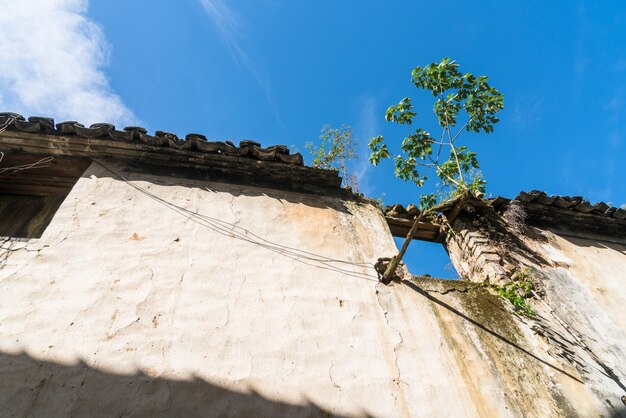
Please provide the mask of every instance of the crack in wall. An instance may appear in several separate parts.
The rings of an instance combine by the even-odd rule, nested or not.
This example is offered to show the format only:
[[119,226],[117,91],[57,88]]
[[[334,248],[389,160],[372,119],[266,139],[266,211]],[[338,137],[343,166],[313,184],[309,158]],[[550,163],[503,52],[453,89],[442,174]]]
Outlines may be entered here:
[[385,286],[380,283],[376,285],[376,295],[378,304],[383,312],[384,317],[388,328],[395,332],[399,336],[400,341],[394,345],[393,349],[394,355],[394,364],[397,371],[397,377],[393,379],[394,383],[399,386],[401,382],[402,383],[406,383],[401,380],[401,371],[398,365],[398,348],[404,341],[402,334],[399,330],[391,326],[388,316],[388,311],[384,307],[381,301],[380,294],[381,293],[378,289],[379,286]]
[[62,239],[55,243],[55,246],[57,246],[69,238],[69,236],[76,232],[80,229],[81,225],[80,224],[80,219],[78,215],[78,208],[76,204],[75,204],[73,208],[73,213],[72,218],[74,227],[69,231],[68,231]]
[[193,267],[197,258],[198,257],[192,257],[191,262],[182,272],[178,283],[180,284],[183,283],[184,279],[186,275]]
[[227,305],[226,308],[226,318],[223,323],[218,325],[213,328],[215,329],[221,329],[227,326],[230,322],[230,309]]
[[[12,255],[22,251],[28,253],[38,253],[35,257],[39,256],[41,251],[51,246],[48,244],[40,244],[35,241],[30,239],[26,240],[20,238],[6,237],[2,237],[0,240],[0,270],[1,270],[8,265],[8,260]],[[7,278],[20,271],[21,269],[6,277]],[[22,242],[22,246],[16,247]],[[36,247],[40,246],[40,248]]]
[[233,193],[231,196],[230,202],[228,203],[229,207],[229,209],[235,219],[235,221],[231,223],[231,229],[235,229],[236,225],[238,225],[240,223],[240,219],[235,212],[233,205],[236,197]]
[[107,333],[106,336],[106,340],[110,340],[114,338],[121,332],[130,327],[134,324],[139,322],[141,318],[142,317],[137,317],[136,319],[132,321],[128,324],[120,328],[119,328],[112,334]]
[[334,366],[334,364],[331,360],[330,365],[328,372],[328,376],[331,383],[337,388],[341,391],[342,389],[342,387],[336,383],[332,376],[332,370]]
[[[48,379],[44,378],[39,381],[39,383],[32,388],[25,386],[32,392],[32,396],[28,404],[25,409],[23,417],[31,416],[34,409],[40,397],[41,390],[45,385],[47,380]],[[48,376],[52,379],[53,375]]]
[[174,321],[176,317],[176,313],[178,309],[180,299],[182,291],[183,283],[186,275],[193,267],[197,258],[198,257],[192,257],[190,263],[182,272],[179,279],[176,287],[177,289],[177,293],[175,297],[175,302],[173,303],[173,307],[172,312],[170,316],[169,326],[171,327],[174,325]]
[[243,279],[241,283],[240,284],[239,288],[237,292],[237,296],[238,295],[240,294],[245,283],[246,283],[247,277],[246,275],[243,275]]

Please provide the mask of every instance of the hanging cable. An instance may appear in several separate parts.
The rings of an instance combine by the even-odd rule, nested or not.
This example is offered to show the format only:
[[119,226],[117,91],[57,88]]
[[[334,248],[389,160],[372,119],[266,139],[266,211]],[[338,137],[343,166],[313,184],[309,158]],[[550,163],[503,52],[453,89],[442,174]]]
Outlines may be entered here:
[[295,248],[272,242],[240,226],[206,215],[199,214],[170,202],[131,182],[125,177],[98,161],[93,161],[136,190],[185,217],[219,234],[240,240],[256,245],[304,264],[341,273],[350,276],[378,282],[377,275],[358,272],[337,266],[332,263],[349,266],[374,268],[374,263],[362,263],[328,257]]

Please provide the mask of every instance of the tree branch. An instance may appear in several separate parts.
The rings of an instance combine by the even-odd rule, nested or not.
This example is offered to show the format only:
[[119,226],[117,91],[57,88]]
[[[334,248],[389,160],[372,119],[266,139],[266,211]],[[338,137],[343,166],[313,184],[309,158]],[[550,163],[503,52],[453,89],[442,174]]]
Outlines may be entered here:
[[[460,166],[460,164],[456,150],[456,148],[451,143],[451,147],[457,164],[457,169],[460,176],[460,180],[464,183],[464,179],[462,174],[462,170]],[[458,183],[454,183],[457,184],[458,186]]]
[[[436,213],[449,202],[444,202],[429,209],[423,210],[415,220],[407,235],[405,240],[398,254],[392,258],[381,279],[382,283],[388,285],[391,281],[398,265],[405,253],[417,230],[419,223],[428,215]],[[463,202],[466,198],[465,196],[462,198]]]
[[452,139],[451,142],[452,144],[456,139],[462,132],[465,128],[472,120],[472,118],[470,118],[460,129]]
[[[459,173],[461,182],[465,183],[463,178],[462,171],[455,146],[454,147],[453,141],[450,137],[450,130],[448,125],[448,135],[450,139],[450,144],[454,157],[456,161],[458,173]],[[458,183],[454,183],[456,184],[460,187]]]
[[435,162],[432,158],[432,156],[428,155],[429,160],[430,160],[436,169],[437,170],[442,174],[452,183],[460,187],[460,184],[452,178],[445,174],[437,162]]

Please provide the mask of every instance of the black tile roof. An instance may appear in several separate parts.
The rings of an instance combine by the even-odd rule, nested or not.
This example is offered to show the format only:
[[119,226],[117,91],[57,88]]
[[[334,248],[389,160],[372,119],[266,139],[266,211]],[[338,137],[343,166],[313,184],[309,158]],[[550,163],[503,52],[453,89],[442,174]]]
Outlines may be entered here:
[[551,207],[583,213],[608,217],[619,219],[626,219],[626,210],[611,206],[603,202],[591,203],[580,196],[548,196],[544,191],[534,190],[529,192],[520,192],[514,200],[523,203],[533,203],[542,205],[547,207]]
[[[554,228],[571,233],[577,233],[589,232],[621,240],[626,236],[626,210],[611,206],[603,202],[592,203],[579,196],[549,196],[544,192],[537,190],[527,192],[520,192],[515,199],[497,197],[486,201],[474,199],[465,206],[488,205],[499,211],[505,210],[514,201],[522,206],[526,215],[526,221],[530,224],[550,228]],[[383,212],[388,223],[396,236],[406,235],[419,211],[413,204],[406,208],[399,204],[384,207]],[[456,206],[459,198],[454,198],[439,211],[446,214]],[[437,235],[429,231],[431,235],[427,236],[423,233],[416,238],[431,241],[441,240],[441,234]]]
[[257,160],[302,166],[304,161],[300,153],[291,154],[289,148],[283,145],[276,145],[263,148],[258,142],[247,140],[240,141],[238,146],[229,141],[208,141],[204,135],[198,134],[187,134],[184,139],[178,138],[175,134],[158,130],[152,135],[148,135],[147,130],[142,127],[129,126],[118,131],[114,125],[107,123],[96,123],[87,127],[75,121],[66,121],[55,124],[54,118],[33,116],[27,118],[15,113],[0,113],[0,127],[7,125],[5,129],[29,133],[39,133],[56,135],[71,136],[93,139],[104,139],[142,144],[157,147],[167,147],[201,153],[218,154],[236,157],[245,157]]

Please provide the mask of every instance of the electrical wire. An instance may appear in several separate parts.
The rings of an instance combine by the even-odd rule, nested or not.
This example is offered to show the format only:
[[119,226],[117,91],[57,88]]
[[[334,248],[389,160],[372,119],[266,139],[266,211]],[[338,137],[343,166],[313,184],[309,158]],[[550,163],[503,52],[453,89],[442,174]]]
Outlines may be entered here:
[[340,264],[348,266],[375,268],[373,263],[362,263],[328,257],[273,242],[266,239],[254,233],[247,229],[211,216],[199,214],[170,202],[131,182],[122,175],[98,161],[93,161],[138,191],[181,215],[219,234],[250,243],[307,265],[344,274],[345,275],[378,282],[378,275],[363,273],[340,267],[332,264]]
[[[32,169],[48,167],[50,162],[55,158],[51,156],[47,156],[33,163],[15,166],[0,168],[0,179],[8,177],[20,171]],[[4,157],[4,153],[0,153],[0,163]]]
[[[49,156],[41,159],[33,163],[10,167],[0,168],[0,178],[5,178],[20,171],[36,168],[40,168],[47,167],[54,157]],[[0,133],[4,132],[13,122],[17,120],[17,117],[10,116],[4,124],[0,129]],[[0,152],[0,163],[4,158],[5,154],[2,152]]]

